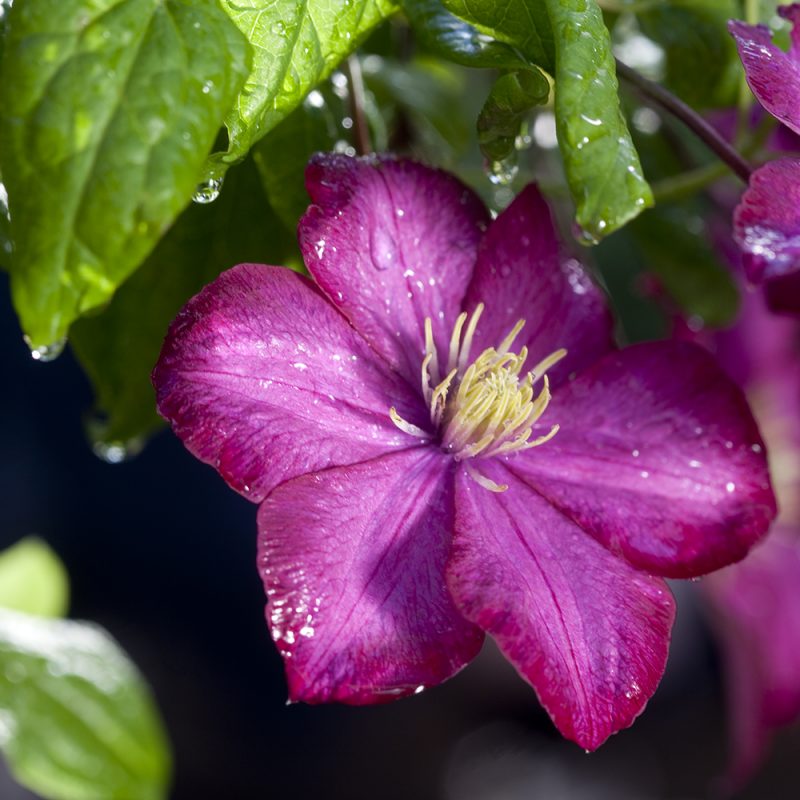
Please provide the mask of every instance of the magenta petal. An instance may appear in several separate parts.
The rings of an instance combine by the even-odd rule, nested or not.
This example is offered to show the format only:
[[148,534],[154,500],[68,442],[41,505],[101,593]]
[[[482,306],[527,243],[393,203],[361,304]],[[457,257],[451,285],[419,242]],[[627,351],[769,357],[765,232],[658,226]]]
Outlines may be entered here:
[[709,577],[703,585],[716,613],[717,628],[724,647],[725,665],[729,680],[728,697],[732,731],[731,778],[736,784],[745,781],[761,763],[768,742],[774,729],[792,722],[800,716],[800,576],[800,528],[777,525],[767,538],[745,561]]
[[744,267],[749,280],[756,283],[797,271],[800,267],[800,159],[781,159],[767,163],[752,174],[749,184],[734,212],[734,238],[744,254]]
[[419,440],[395,428],[388,414],[393,405],[408,422],[425,425],[425,404],[403,379],[389,368],[308,280],[284,268],[242,264],[223,274],[189,302],[170,328],[153,375],[159,412],[171,422],[174,430],[194,456],[216,467],[232,488],[259,502],[273,486],[292,477],[333,465],[359,462],[394,449],[416,446]]
[[702,574],[741,559],[755,541],[764,535],[775,513],[775,500],[770,487],[763,442],[741,391],[703,348],[683,342],[657,342],[634,346],[608,356],[556,391],[543,421],[562,425],[556,436],[544,445],[508,460],[511,468],[612,551],[623,554],[634,566],[667,577],[687,577]]
[[588,750],[598,748],[610,735],[632,723],[655,691],[664,669],[675,606],[664,581],[641,573],[605,549],[537,493],[496,462],[480,466],[486,477],[510,487],[504,493],[494,493],[477,485],[461,470],[456,481],[456,530],[448,573],[449,588],[461,612],[495,638],[504,654],[531,685],[561,733]]
[[465,308],[470,310],[482,301],[486,308],[477,329],[472,350],[476,355],[486,348],[498,345],[519,319],[525,318],[526,324],[513,346],[516,353],[524,344],[529,348],[531,366],[559,348],[566,348],[569,356],[548,374],[554,386],[563,377],[590,364],[613,347],[612,322],[603,294],[575,259],[561,259],[555,231],[549,209],[535,185],[531,184],[491,224],[480,246],[474,276],[465,300]]
[[773,43],[770,29],[764,25],[751,25],[735,20],[729,21],[729,29],[736,42],[748,82],[755,96],[766,110],[794,131],[800,134],[800,30],[798,26],[800,19],[800,7],[796,4],[779,10],[782,15],[793,22],[792,43],[789,51],[785,52]]
[[420,367],[424,351],[424,319],[431,317],[435,341],[447,344],[473,269],[477,247],[489,217],[479,198],[451,175],[414,162],[376,158],[358,159],[342,155],[318,154],[307,167],[306,182],[313,204],[300,222],[299,237],[306,265],[321,287],[373,347],[417,386],[420,380]]
[[337,701],[355,704],[384,702],[439,683],[456,673],[477,654],[484,635],[459,615],[446,589],[444,572],[453,530],[453,476],[449,460],[433,448],[422,448],[294,479],[273,491],[259,510],[259,561],[268,598],[268,616],[273,636],[284,658],[291,699],[314,703]]

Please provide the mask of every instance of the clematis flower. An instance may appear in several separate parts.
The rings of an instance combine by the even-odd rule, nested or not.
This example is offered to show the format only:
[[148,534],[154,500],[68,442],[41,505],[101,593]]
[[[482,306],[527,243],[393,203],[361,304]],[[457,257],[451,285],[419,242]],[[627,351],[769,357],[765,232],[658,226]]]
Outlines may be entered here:
[[715,352],[721,365],[746,391],[767,442],[772,477],[779,502],[779,514],[768,536],[739,564],[720,570],[702,582],[702,588],[712,607],[714,627],[720,639],[728,687],[731,751],[727,778],[732,789],[744,783],[763,762],[773,731],[800,718],[800,357],[800,323],[770,314],[762,294],[744,293],[741,317],[734,328],[706,336],[706,345]]
[[[800,201],[800,158],[783,158],[769,162],[754,172],[734,214],[734,237],[744,253],[744,266],[748,279],[754,283],[768,282],[773,285],[770,293],[775,305],[782,310],[800,311]],[[736,42],[748,82],[755,96],[764,108],[795,134],[800,134],[800,4],[778,7],[778,13],[792,23],[790,50],[785,52],[772,42],[770,29],[764,25],[750,25],[733,19],[729,24],[729,28]]]
[[662,341],[615,351],[604,297],[575,260],[562,259],[547,206],[533,185],[492,222],[479,199],[451,175],[411,162],[320,154],[309,165],[306,185],[313,201],[298,230],[311,280],[279,267],[243,264],[225,273],[187,304],[170,328],[153,376],[160,410],[193,454],[216,467],[232,487],[259,504],[259,567],[268,598],[267,621],[284,661],[291,700],[375,704],[417,692],[451,677],[476,655],[487,632],[536,693],[563,735],[592,750],[639,715],[658,684],[666,659],[675,604],[662,576],[693,577],[740,559],[765,531],[775,510],[760,436],[741,392],[704,349],[692,344]]

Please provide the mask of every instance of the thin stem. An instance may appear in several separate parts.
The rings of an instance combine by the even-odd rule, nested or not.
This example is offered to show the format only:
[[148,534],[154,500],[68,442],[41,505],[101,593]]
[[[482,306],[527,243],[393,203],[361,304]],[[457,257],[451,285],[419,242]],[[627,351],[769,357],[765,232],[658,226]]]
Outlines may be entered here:
[[372,148],[368,124],[364,110],[365,98],[363,77],[359,60],[356,54],[351,54],[345,63],[345,69],[350,87],[349,97],[350,101],[350,108],[353,121],[353,129],[354,145],[359,155],[366,155],[372,152]]
[[673,115],[680,120],[712,150],[738,176],[745,182],[748,182],[753,167],[700,115],[673,94],[660,85],[646,78],[617,59],[617,71],[620,76],[633,85],[648,99]]

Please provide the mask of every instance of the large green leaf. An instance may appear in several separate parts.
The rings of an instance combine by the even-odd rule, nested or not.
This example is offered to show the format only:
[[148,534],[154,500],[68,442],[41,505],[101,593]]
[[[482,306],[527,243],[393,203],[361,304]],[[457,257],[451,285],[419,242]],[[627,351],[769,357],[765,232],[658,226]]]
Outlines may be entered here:
[[46,620],[10,611],[0,611],[0,744],[13,774],[21,783],[49,800],[158,800],[166,797],[170,768],[169,747],[152,698],[138,671],[108,634],[93,625],[63,620]]
[[555,110],[559,145],[570,190],[577,207],[576,220],[585,241],[593,242],[621,227],[653,202],[651,191],[643,176],[638,156],[620,108],[614,58],[602,14],[595,0],[544,0],[556,35]]
[[229,134],[229,145],[226,153],[216,154],[221,168],[242,158],[254,142],[264,135],[296,108],[310,89],[330,74],[343,58],[352,52],[375,27],[397,8],[396,0],[221,0],[222,5],[252,45],[254,54],[251,72],[226,122]]
[[83,319],[74,326],[71,341],[75,354],[93,382],[99,415],[89,430],[97,453],[111,461],[121,460],[139,445],[137,441],[160,426],[150,376],[169,324],[186,301],[222,271],[242,262],[282,263],[294,240],[282,227],[267,203],[253,164],[248,162],[231,170],[219,199],[209,205],[193,205],[187,209],[142,267],[120,289],[106,310],[100,315]]
[[51,549],[40,539],[30,536],[0,553],[0,608],[18,611],[37,616],[52,617],[62,616],[67,612],[69,594],[68,577],[62,563]]
[[734,0],[675,0],[671,3],[653,6],[637,15],[642,31],[664,48],[666,55],[665,85],[694,107],[735,106],[741,71],[735,43],[727,30],[727,20],[740,15],[740,5]]
[[444,7],[443,0],[402,0],[405,13],[412,25],[418,40],[430,51],[464,66],[474,67],[514,69],[530,65],[530,61],[514,47],[480,31],[472,24],[456,16]]
[[190,197],[216,134],[246,74],[247,43],[215,2],[205,0],[23,0],[11,8],[0,76],[0,159],[9,196],[15,250],[11,265],[13,300],[32,348],[46,348],[65,336],[72,320],[107,301],[120,283],[140,264]]
[[512,46],[525,56],[529,63],[537,65],[552,73],[556,59],[556,46],[553,29],[546,6],[541,0],[442,0],[443,6],[458,17],[472,24],[479,32]]

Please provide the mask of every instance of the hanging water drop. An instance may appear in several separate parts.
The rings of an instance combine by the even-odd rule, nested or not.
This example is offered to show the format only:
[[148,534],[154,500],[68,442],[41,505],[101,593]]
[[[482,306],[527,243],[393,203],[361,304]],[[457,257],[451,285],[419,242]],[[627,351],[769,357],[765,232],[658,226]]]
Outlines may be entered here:
[[223,183],[223,177],[211,177],[199,184],[196,188],[192,198],[193,202],[200,204],[208,204],[216,200],[220,193]]
[[514,141],[514,146],[517,151],[522,151],[530,149],[534,141],[528,121],[524,121],[520,126],[520,130]]
[[492,184],[502,186],[510,185],[516,176],[519,168],[517,162],[516,151],[509,156],[501,160],[491,161],[487,161],[485,165],[485,170],[489,179]]
[[64,350],[66,343],[66,336],[49,344],[34,347],[29,337],[27,335],[23,338],[31,351],[31,356],[35,361],[46,362],[54,361]]

